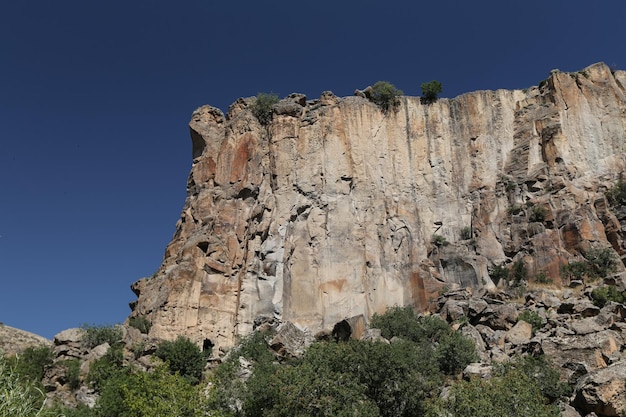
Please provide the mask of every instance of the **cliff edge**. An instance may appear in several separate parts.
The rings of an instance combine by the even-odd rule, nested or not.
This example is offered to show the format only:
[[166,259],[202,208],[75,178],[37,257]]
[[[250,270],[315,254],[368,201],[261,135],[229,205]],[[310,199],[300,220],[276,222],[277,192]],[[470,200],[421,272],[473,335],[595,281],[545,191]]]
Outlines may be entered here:
[[157,273],[132,285],[139,299],[131,304],[132,316],[144,316],[153,322],[149,335],[170,340],[182,334],[205,346],[225,348],[266,320],[289,321],[312,332],[331,331],[337,323],[359,317],[366,322],[372,314],[394,305],[411,305],[417,310],[426,310],[442,288],[494,288],[489,272],[496,264],[505,267],[521,261],[531,278],[539,274],[560,284],[562,267],[591,247],[607,247],[624,256],[626,220],[610,208],[604,193],[619,179],[626,166],[626,71],[613,72],[601,62],[576,73],[553,71],[541,85],[524,90],[478,91],[424,105],[418,97],[403,97],[395,110],[386,112],[363,97],[338,98],[328,91],[315,101],[294,93],[274,106],[273,121],[262,126],[249,109],[255,98],[237,100],[225,115],[218,109],[205,105],[194,112],[190,124],[194,160],[187,187],[188,195],[176,231]]

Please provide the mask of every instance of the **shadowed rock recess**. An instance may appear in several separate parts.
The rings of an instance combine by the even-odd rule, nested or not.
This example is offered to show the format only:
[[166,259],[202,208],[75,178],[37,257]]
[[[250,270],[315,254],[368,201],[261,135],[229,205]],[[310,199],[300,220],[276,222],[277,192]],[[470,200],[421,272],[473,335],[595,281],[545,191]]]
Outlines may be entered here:
[[553,71],[547,80],[527,90],[478,91],[424,105],[418,97],[401,97],[398,107],[386,113],[362,96],[340,98],[327,91],[317,100],[307,100],[303,94],[292,94],[274,106],[273,120],[264,127],[250,112],[254,98],[236,100],[225,117],[219,109],[205,105],[194,111],[190,125],[193,148],[193,164],[187,187],[187,198],[174,236],[155,275],[132,285],[138,299],[131,304],[131,316],[145,316],[153,323],[149,336],[170,339],[182,334],[199,343],[226,349],[265,320],[289,321],[313,333],[333,331],[338,323],[366,321],[374,314],[394,305],[411,305],[417,310],[428,310],[443,288],[494,288],[489,272],[495,266],[522,262],[531,280],[538,274],[559,284],[562,280],[560,266],[580,259],[583,252],[592,247],[610,247],[621,257],[624,251],[624,228],[604,197],[625,169],[626,73],[598,63],[576,73]]

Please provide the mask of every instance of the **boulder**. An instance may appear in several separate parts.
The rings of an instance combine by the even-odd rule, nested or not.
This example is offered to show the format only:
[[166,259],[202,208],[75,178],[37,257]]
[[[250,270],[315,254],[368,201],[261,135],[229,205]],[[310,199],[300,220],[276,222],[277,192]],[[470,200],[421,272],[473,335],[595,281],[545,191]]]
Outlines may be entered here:
[[619,416],[626,410],[626,390],[625,386],[626,374],[626,362],[621,361],[607,367],[599,369],[590,373],[581,379],[575,388],[573,405],[579,409],[587,413],[594,412],[599,415],[608,417]]

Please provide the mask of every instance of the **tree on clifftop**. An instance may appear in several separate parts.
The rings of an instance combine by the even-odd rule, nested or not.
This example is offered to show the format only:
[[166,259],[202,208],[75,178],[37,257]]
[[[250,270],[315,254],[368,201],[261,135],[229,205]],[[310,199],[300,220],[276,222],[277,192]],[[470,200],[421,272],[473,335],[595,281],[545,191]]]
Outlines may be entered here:
[[421,84],[422,96],[420,101],[424,104],[430,104],[434,102],[438,99],[438,95],[442,92],[442,84],[438,81],[434,80],[429,82]]
[[378,81],[372,86],[371,91],[371,99],[375,104],[379,105],[384,112],[386,112],[395,107],[399,104],[399,97],[403,94],[402,90],[397,89],[394,85],[386,81]]

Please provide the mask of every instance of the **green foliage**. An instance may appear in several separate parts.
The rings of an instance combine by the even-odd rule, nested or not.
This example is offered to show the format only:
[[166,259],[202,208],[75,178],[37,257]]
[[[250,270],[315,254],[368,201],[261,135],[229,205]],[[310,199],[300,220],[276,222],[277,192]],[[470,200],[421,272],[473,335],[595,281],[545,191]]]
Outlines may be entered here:
[[528,273],[523,261],[519,260],[515,262],[514,261],[512,268],[512,276],[514,285],[519,285],[521,282],[526,280]]
[[102,344],[107,343],[111,346],[121,343],[123,335],[121,327],[117,325],[91,325],[85,324],[81,326],[84,332],[82,343],[86,349],[91,349]]
[[80,363],[79,359],[66,359],[62,364],[65,369],[65,378],[71,390],[77,390],[80,386]]
[[394,85],[386,81],[378,81],[372,86],[372,90],[370,98],[374,103],[381,107],[382,110],[386,112],[396,107],[399,103],[399,97],[403,95],[403,92],[395,87]]
[[371,327],[381,329],[381,335],[387,339],[398,337],[418,344],[426,351],[430,351],[435,358],[439,370],[445,374],[452,375],[462,370],[470,363],[478,359],[475,350],[474,343],[461,334],[452,330],[448,324],[437,316],[416,316],[411,307],[396,307],[388,308],[385,314],[381,315],[375,314],[372,318]]
[[492,281],[496,286],[501,281],[505,282],[508,281],[510,273],[509,269],[505,267],[502,265],[494,265],[491,269],[490,273],[489,274]]
[[595,288],[591,293],[591,297],[595,306],[602,307],[607,304],[606,303],[611,301],[616,303],[625,304],[626,300],[626,291],[620,291],[613,285],[608,285]]
[[178,372],[181,376],[185,378],[190,382],[194,384],[198,383],[201,379],[203,370],[206,363],[206,359],[201,350],[197,345],[184,336],[180,336],[174,341],[164,341],[159,344],[155,353],[155,355],[167,363],[169,368],[172,373]]
[[609,247],[603,248],[591,248],[583,254],[585,261],[575,261],[561,267],[561,273],[571,279],[583,279],[585,276],[591,279],[595,279],[604,278],[610,274],[617,271],[618,260],[613,250]]
[[271,403],[278,394],[272,391],[275,387],[271,382],[264,388],[253,383],[245,383],[238,377],[240,370],[240,357],[251,363],[254,370],[254,377],[260,380],[274,374],[276,365],[275,357],[269,349],[266,339],[271,333],[256,331],[243,338],[229,356],[228,360],[219,365],[213,374],[215,388],[212,394],[211,403],[214,407],[225,411],[237,409],[243,404],[248,408],[262,410],[269,407],[264,403]]
[[610,189],[606,192],[606,196],[609,202],[612,206],[620,206],[626,204],[626,181],[619,179],[615,185]]
[[137,329],[142,333],[144,334],[148,334],[152,325],[152,324],[146,317],[142,316],[134,316],[129,319],[129,326],[133,327]]
[[424,331],[418,321],[418,317],[412,308],[408,307],[403,307],[395,306],[387,309],[385,313],[381,315],[375,313],[371,320],[371,327],[380,329],[383,338],[390,339],[394,336],[413,341],[422,339]]
[[87,376],[87,381],[94,389],[101,390],[108,380],[121,374],[128,374],[128,369],[124,367],[123,348],[118,345],[109,348],[106,354],[92,363],[89,368],[89,373]]
[[[312,344],[300,359],[285,360],[280,365],[270,351],[262,333],[249,336],[213,374],[214,390],[211,403],[214,407],[246,417],[319,416],[411,416],[423,414],[425,398],[436,392],[444,378],[444,373],[454,374],[476,358],[474,345],[437,316],[418,317],[410,307],[393,307],[384,314],[373,316],[372,326],[380,329],[385,338],[401,337],[393,343],[348,341],[344,342],[320,342]],[[252,370],[252,375],[245,381],[238,377],[242,371],[242,363],[250,364],[244,367]]]
[[547,214],[547,210],[542,206],[533,206],[529,217],[529,221],[532,222],[544,222]]
[[566,382],[561,382],[559,372],[546,356],[541,355],[537,357],[529,356],[519,357],[504,367],[504,372],[511,367],[518,369],[522,372],[536,384],[543,395],[551,403],[564,396],[570,396],[572,389]]
[[13,367],[11,367],[4,356],[3,352],[0,351],[0,416],[13,417],[37,417],[47,415],[44,405],[45,396],[42,391],[38,389],[32,381],[20,377]]
[[435,102],[438,98],[438,96],[442,91],[442,84],[438,81],[434,80],[429,82],[421,84],[422,95],[421,99],[423,103],[428,104]]
[[449,243],[445,237],[441,235],[435,234],[434,234],[431,239],[431,243],[439,247],[443,246],[447,246],[450,244]]
[[441,371],[447,375],[454,375],[460,372],[469,364],[478,360],[478,356],[475,350],[474,342],[463,335],[460,332],[450,331],[440,337],[434,350],[436,361]]
[[248,382],[249,395],[244,406],[244,416],[250,416],[279,417],[304,416],[379,416],[378,409],[365,395],[365,387],[356,380],[353,376],[346,373],[334,372],[329,369],[321,369],[306,360],[296,366],[287,365],[275,368],[275,373],[261,373],[255,372]]
[[618,261],[614,251],[609,246],[604,248],[592,248],[585,252],[583,255],[587,260],[590,266],[588,273],[589,278],[603,278],[616,271],[617,269]]
[[535,281],[538,283],[543,284],[547,284],[551,282],[551,281],[547,276],[546,272],[544,271],[540,271],[535,277]]
[[258,93],[254,102],[251,107],[251,110],[253,114],[258,120],[262,125],[268,125],[272,121],[273,117],[273,106],[279,102],[279,98],[276,94],[270,93]]
[[551,404],[546,404],[541,385],[536,379],[526,374],[523,369],[508,366],[501,375],[494,376],[489,380],[474,379],[469,381],[458,381],[452,387],[450,395],[447,400],[437,399],[430,402],[426,416],[431,417],[446,415],[452,415],[456,417],[489,417],[496,416],[519,417],[556,417],[560,415],[557,407]]
[[472,238],[472,229],[470,226],[466,226],[461,229],[461,231],[460,236],[462,240],[468,240]]
[[52,417],[96,417],[96,411],[84,404],[80,404],[73,408],[68,406],[64,406],[57,404],[50,408],[48,414]]
[[520,313],[518,317],[518,321],[522,320],[527,322],[527,323],[531,324],[533,333],[538,330],[542,328],[543,324],[543,320],[541,316],[537,312],[530,310],[526,310]]
[[133,354],[135,359],[139,359],[144,353],[146,349],[146,343],[143,341],[134,343],[130,346],[130,351],[134,353]]
[[178,374],[171,375],[165,366],[160,366],[150,372],[134,372],[124,375],[117,375],[106,382],[95,407],[95,417],[145,417],[164,416],[197,417],[207,415],[205,411],[206,406],[203,402],[203,397],[200,389],[189,384],[187,380]]
[[570,279],[583,279],[584,276],[588,274],[589,268],[589,264],[585,261],[575,261],[561,266],[561,274]]
[[40,383],[44,375],[45,370],[53,363],[54,355],[51,348],[47,346],[43,346],[39,347],[28,347],[20,354],[8,361],[13,362],[14,370],[19,376],[19,377],[33,382],[37,384]]
[[241,356],[256,363],[269,363],[274,362],[275,358],[271,351],[268,348],[268,344],[266,340],[272,336],[274,332],[266,331],[256,331],[241,339],[241,340],[233,355],[237,357]]

